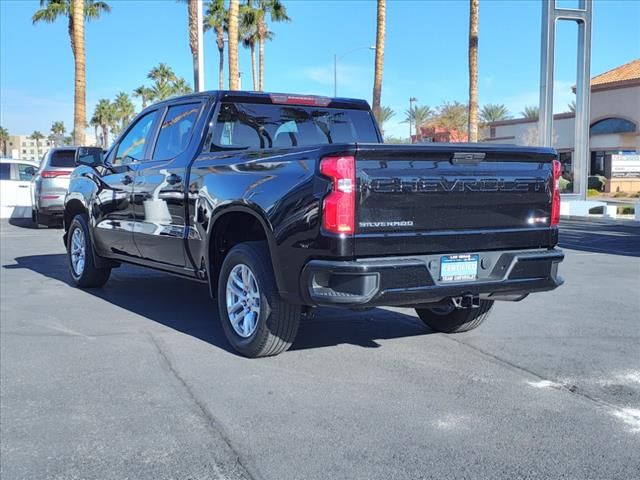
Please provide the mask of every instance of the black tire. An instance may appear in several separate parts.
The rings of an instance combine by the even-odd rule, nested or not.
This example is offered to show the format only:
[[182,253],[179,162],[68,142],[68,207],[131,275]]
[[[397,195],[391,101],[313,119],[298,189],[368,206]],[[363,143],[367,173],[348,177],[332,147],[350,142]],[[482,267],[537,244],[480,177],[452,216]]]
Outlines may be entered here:
[[[252,358],[271,356],[279,354],[289,349],[296,337],[301,315],[301,307],[284,301],[278,293],[269,254],[267,243],[263,241],[240,243],[230,250],[224,260],[219,274],[218,291],[218,307],[220,320],[226,336],[234,349],[242,355]],[[240,335],[232,325],[227,308],[227,284],[230,275],[234,268],[243,265],[247,266],[254,277],[260,302],[258,318],[253,331],[246,337]]]
[[[109,278],[111,272],[111,268],[96,268],[94,260],[94,254],[93,247],[88,227],[87,217],[86,214],[78,214],[73,219],[70,225],[67,238],[67,255],[70,274],[75,285],[81,288],[93,288],[103,286]],[[84,266],[80,269],[76,270],[72,257],[72,252],[75,230],[80,230],[84,241]]]
[[431,308],[424,307],[415,309],[418,315],[423,322],[433,330],[445,333],[458,333],[467,331],[477,328],[489,315],[494,303],[492,300],[480,300],[479,308],[457,309],[452,304]]

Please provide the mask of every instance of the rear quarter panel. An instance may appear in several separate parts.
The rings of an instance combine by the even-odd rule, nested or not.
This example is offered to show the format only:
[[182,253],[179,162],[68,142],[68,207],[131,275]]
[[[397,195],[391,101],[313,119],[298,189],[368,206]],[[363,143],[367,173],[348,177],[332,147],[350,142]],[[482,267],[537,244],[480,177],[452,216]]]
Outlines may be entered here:
[[[188,211],[193,227],[189,241],[189,249],[197,265],[208,264],[208,243],[215,224],[227,213],[240,211],[250,213],[260,220],[267,235],[278,288],[283,296],[297,295],[299,275],[303,265],[308,259],[351,254],[348,246],[321,234],[319,219],[322,198],[329,188],[329,183],[316,175],[318,159],[337,148],[318,147],[303,147],[268,151],[218,152],[201,154],[193,163],[190,174]],[[348,146],[338,147],[344,151]]]

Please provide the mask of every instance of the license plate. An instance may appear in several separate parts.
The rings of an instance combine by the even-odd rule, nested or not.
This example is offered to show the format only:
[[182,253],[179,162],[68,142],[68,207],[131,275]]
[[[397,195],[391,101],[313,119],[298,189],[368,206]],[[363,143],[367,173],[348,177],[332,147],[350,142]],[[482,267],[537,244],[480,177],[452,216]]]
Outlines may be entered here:
[[466,254],[460,255],[450,255],[441,257],[440,274],[440,280],[443,282],[451,282],[473,280],[477,279],[478,261],[478,255]]

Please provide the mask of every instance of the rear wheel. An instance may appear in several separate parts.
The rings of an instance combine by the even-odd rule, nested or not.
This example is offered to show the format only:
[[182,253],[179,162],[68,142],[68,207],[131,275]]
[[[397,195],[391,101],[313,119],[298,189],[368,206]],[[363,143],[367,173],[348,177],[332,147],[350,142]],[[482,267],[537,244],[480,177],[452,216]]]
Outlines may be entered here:
[[93,247],[87,223],[87,217],[83,213],[75,216],[68,231],[67,250],[68,259],[71,276],[76,286],[83,288],[102,287],[107,281],[111,272],[111,268],[96,268],[94,261]]
[[301,314],[301,307],[284,301],[280,296],[277,290],[268,248],[265,241],[245,242],[232,248],[225,258],[221,268],[218,285],[218,301],[219,315],[225,335],[235,350],[244,355],[252,358],[276,355],[288,349],[292,344],[296,336]]
[[432,329],[439,332],[448,333],[457,333],[471,330],[479,326],[489,315],[494,303],[492,300],[480,300],[479,308],[472,308],[462,309],[456,308],[450,300],[446,304],[430,307],[416,308],[416,312],[423,322]]

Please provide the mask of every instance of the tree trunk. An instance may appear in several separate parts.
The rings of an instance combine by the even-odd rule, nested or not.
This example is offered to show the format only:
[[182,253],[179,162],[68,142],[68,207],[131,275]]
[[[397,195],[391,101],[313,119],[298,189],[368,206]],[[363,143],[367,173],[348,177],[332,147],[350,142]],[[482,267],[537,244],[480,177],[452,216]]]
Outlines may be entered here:
[[256,59],[255,54],[255,43],[251,43],[251,58],[252,72],[253,90],[256,91],[258,86],[257,83]]
[[219,89],[222,90],[224,89],[224,31],[222,26],[216,27],[217,42],[217,46],[219,51]]
[[106,125],[101,125],[102,130],[103,134],[104,147],[106,148],[108,145],[108,126]]
[[74,49],[75,77],[74,110],[74,144],[81,145],[85,142],[86,115],[86,94],[85,61],[84,8],[85,6],[83,1],[72,1],[73,27],[73,41]]
[[478,30],[479,8],[479,0],[470,0],[469,37],[469,117],[468,126],[469,142],[478,142]]
[[[94,125],[94,134],[96,142],[97,144],[99,141],[98,126],[96,125]],[[104,147],[104,144],[103,146],[101,141],[100,143],[100,146]]]
[[264,91],[264,54],[266,31],[267,27],[266,26],[263,19],[261,18],[258,24],[258,31],[259,53],[259,82],[258,89],[260,92]]
[[239,4],[239,0],[230,0],[229,7],[228,41],[229,49],[229,90],[239,90],[238,59],[238,24]]
[[198,36],[197,13],[197,0],[188,0],[188,19],[189,43],[192,55],[193,63],[194,85],[194,90],[197,91],[198,81],[198,69],[199,65],[198,58]]
[[73,12],[70,12],[68,18],[68,33],[70,38],[70,42],[73,55],[75,56],[75,44],[73,30]]
[[386,17],[386,0],[378,0],[377,5],[377,22],[376,41],[375,64],[374,82],[372,100],[372,108],[375,118],[378,119],[380,115],[381,103],[381,97],[383,74],[384,52],[385,37]]

